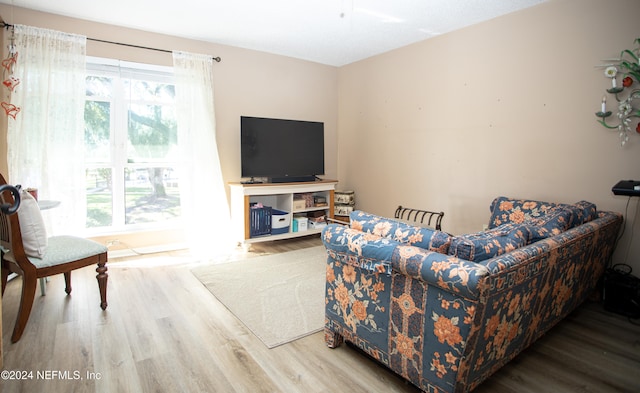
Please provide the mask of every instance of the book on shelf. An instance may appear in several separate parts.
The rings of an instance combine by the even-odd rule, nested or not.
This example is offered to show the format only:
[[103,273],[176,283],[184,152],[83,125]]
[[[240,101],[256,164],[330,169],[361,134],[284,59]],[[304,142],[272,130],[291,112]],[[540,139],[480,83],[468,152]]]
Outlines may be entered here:
[[308,217],[309,222],[317,222],[315,223],[325,222],[325,215],[321,215],[323,216],[313,217]]

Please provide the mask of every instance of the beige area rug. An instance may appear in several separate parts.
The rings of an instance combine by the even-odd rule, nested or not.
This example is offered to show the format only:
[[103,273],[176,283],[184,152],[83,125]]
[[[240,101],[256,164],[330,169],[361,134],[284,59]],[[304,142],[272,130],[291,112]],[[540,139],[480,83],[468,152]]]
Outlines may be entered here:
[[324,245],[305,249],[251,258],[232,262],[202,266],[192,269],[194,276],[262,341],[269,349],[322,330],[324,325],[324,297],[326,270],[326,250]]

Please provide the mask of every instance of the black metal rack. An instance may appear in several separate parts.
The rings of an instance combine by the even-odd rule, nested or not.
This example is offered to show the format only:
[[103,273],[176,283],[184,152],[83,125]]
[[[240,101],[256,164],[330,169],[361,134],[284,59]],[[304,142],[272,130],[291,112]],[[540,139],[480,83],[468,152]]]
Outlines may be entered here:
[[444,212],[437,212],[419,209],[398,206],[395,212],[394,218],[402,220],[411,221],[432,227],[433,227],[437,230],[441,230],[441,222],[444,216]]

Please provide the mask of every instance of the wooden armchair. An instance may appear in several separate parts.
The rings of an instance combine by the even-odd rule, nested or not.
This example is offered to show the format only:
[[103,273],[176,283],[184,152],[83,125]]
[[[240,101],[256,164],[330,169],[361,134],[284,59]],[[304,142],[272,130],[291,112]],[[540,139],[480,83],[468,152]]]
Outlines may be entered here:
[[[0,209],[0,245],[2,249],[1,266],[1,273],[2,293],[4,293],[9,274],[13,272],[22,276],[22,292],[18,314],[11,339],[13,343],[17,342],[21,337],[28,321],[34,300],[38,279],[61,273],[65,276],[65,290],[68,295],[71,291],[71,271],[93,264],[97,264],[97,278],[101,300],[100,307],[104,310],[107,306],[106,292],[107,288],[107,248],[99,243],[90,240],[72,236],[53,236],[47,238],[47,244],[43,254],[39,257],[28,255],[24,246],[19,217],[20,211],[16,214],[7,214]],[[0,204],[14,206],[14,198],[11,192],[7,190],[0,193]],[[0,186],[7,184],[4,177],[0,174]],[[23,197],[23,206],[27,197]]]

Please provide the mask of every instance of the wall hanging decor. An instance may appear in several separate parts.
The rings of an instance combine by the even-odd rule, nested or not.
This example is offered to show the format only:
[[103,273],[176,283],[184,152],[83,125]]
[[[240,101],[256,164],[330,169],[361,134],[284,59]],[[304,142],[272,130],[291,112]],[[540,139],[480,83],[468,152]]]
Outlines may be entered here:
[[[600,111],[596,112],[596,116],[600,118],[598,122],[608,129],[613,129],[618,130],[620,142],[621,146],[625,146],[629,139],[629,135],[634,131],[640,134],[640,37],[633,42],[637,45],[635,49],[626,49],[622,51],[619,58],[603,60],[609,63],[601,66],[605,68],[604,72],[604,76],[611,79],[611,87],[605,90],[615,98],[615,106],[616,116],[610,119],[613,113],[607,109],[607,95],[603,95]],[[620,77],[620,83],[617,82]]]
[[[11,35],[8,47],[8,57],[2,60],[1,64],[3,69],[3,84],[9,91],[9,98],[16,88],[20,83],[20,79],[14,75],[14,71],[18,57],[18,52],[15,43],[14,30],[11,26]],[[20,111],[20,107],[18,107],[12,103],[3,101],[0,105],[4,110],[7,116],[11,116],[14,120]]]

